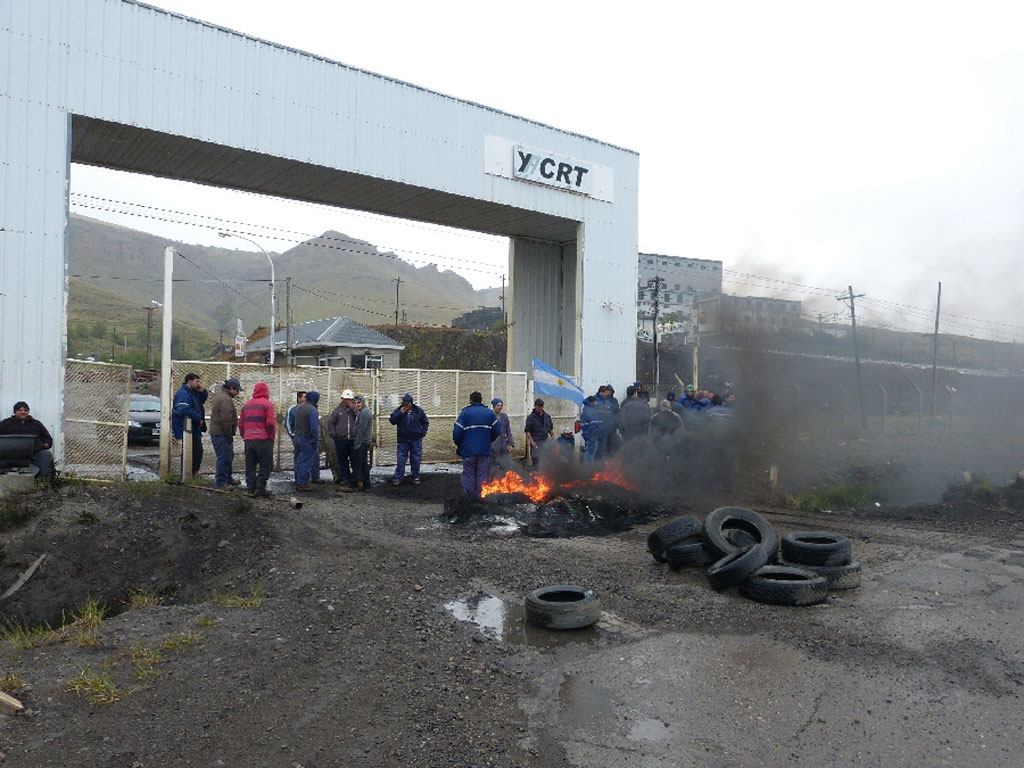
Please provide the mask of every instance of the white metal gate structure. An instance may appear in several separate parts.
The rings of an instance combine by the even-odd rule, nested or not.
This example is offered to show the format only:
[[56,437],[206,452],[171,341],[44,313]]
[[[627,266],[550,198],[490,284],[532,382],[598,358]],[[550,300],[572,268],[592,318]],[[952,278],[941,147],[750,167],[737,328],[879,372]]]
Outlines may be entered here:
[[[244,390],[235,401],[239,411],[258,381],[266,382],[278,417],[279,427],[275,450],[276,466],[285,469],[293,468],[293,451],[282,425],[284,415],[295,402],[296,390],[320,392],[318,410],[322,422],[340,402],[341,391],[348,389],[365,395],[374,417],[374,464],[393,464],[396,460],[396,427],[390,424],[389,417],[405,393],[411,394],[428,415],[430,426],[423,448],[423,461],[429,463],[458,461],[452,442],[452,426],[460,410],[467,405],[471,391],[480,391],[486,405],[495,397],[502,397],[516,436],[517,447],[522,445],[519,433],[526,414],[527,374],[485,371],[398,369],[351,369],[332,367],[299,366],[273,369],[260,364],[224,362],[174,361],[172,365],[172,390],[179,388],[186,373],[195,372],[212,395],[227,378],[237,378]],[[180,470],[181,443],[170,437],[171,472]],[[207,441],[200,473],[212,473],[215,465],[215,457]],[[235,471],[244,470],[243,441],[235,436]],[[161,428],[170,436],[170,424]],[[210,402],[208,398],[206,412],[210,415]]]
[[[426,413],[430,422],[428,433],[423,442],[423,462],[429,463],[458,461],[452,440],[452,426],[461,409],[469,404],[469,394],[474,391],[480,391],[486,405],[495,397],[502,398],[515,435],[515,426],[525,420],[527,393],[526,373],[515,372],[400,369],[380,369],[375,380],[375,464],[394,464],[397,457],[397,428],[389,423],[390,414],[400,405],[402,396],[407,393],[412,395],[415,401]],[[517,439],[517,446],[521,446],[521,440]]]
[[[634,379],[639,156],[633,151],[156,8],[134,0],[1,0],[0,5],[0,257],[0,404],[35,399],[34,412],[55,429],[55,450],[60,460],[64,438],[69,182],[73,162],[387,215],[508,237],[512,297],[506,370],[527,370],[534,355],[577,379],[590,392],[602,381]],[[516,50],[495,46],[494,56],[517,56]],[[55,382],[41,391],[39,381]]]
[[64,457],[59,466],[62,472],[79,477],[121,479],[125,477],[126,465],[128,406],[132,383],[130,366],[68,359],[66,365],[65,385],[67,396],[67,405],[64,429],[65,436]]

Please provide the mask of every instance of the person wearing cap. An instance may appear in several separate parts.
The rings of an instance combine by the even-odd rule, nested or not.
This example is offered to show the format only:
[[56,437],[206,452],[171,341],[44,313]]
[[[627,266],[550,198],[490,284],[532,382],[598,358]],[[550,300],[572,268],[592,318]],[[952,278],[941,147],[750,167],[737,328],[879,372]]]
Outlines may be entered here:
[[609,390],[611,385],[600,385],[595,396],[597,413],[600,419],[601,427],[597,437],[598,441],[594,458],[603,460],[609,456],[611,451],[612,434],[615,430],[614,418],[618,408],[617,400],[613,411],[612,401],[615,400]]
[[562,430],[560,435],[556,441],[556,447],[560,453],[568,459],[573,460],[575,453],[575,448],[576,444],[573,430],[571,427],[567,427]]
[[294,461],[295,484],[297,491],[309,491],[313,489],[312,485],[314,464],[319,464],[319,416],[317,408],[319,397],[319,392],[310,391],[306,393],[305,401],[296,408],[295,419],[295,438],[298,449]]
[[534,409],[526,416],[525,429],[526,438],[530,448],[532,467],[538,467],[543,447],[548,438],[553,436],[553,423],[550,415],[545,412],[544,408],[545,404],[543,399],[537,398],[534,403]]
[[508,416],[504,411],[504,404],[502,399],[497,397],[491,400],[491,408],[499,424],[499,434],[491,443],[491,467],[497,467],[509,453],[510,449],[515,445]]
[[44,425],[30,415],[29,405],[24,401],[17,401],[13,407],[13,415],[0,422],[0,435],[18,435],[29,436],[33,437],[33,443],[31,463],[37,468],[37,479],[52,480],[54,473],[54,462],[52,454],[53,439]]
[[461,482],[463,497],[481,499],[483,483],[487,480],[490,468],[492,443],[500,437],[501,430],[498,418],[492,410],[483,405],[482,394],[477,390],[470,394],[470,404],[461,410],[453,425],[452,437],[457,453],[462,459]]
[[421,407],[416,405],[411,394],[407,393],[402,397],[401,405],[393,411],[389,418],[390,423],[397,426],[397,455],[396,466],[392,480],[393,486],[400,486],[404,479],[406,463],[409,462],[411,479],[414,484],[418,484],[422,454],[422,440],[429,428],[429,419]]
[[234,399],[239,395],[241,388],[239,380],[235,378],[227,378],[211,399],[211,412],[208,427],[216,458],[215,488],[223,488],[240,485],[232,476],[234,456],[234,436],[237,430],[238,414]]
[[197,474],[201,466],[203,454],[202,433],[207,430],[205,418],[205,404],[209,394],[202,383],[199,375],[193,372],[185,374],[183,383],[175,393],[172,399],[171,425],[174,438],[180,441],[183,439],[186,418],[190,421],[192,445],[192,474]]
[[327,420],[326,429],[334,444],[338,463],[338,472],[334,482],[339,485],[339,490],[350,491],[356,489],[358,481],[353,475],[357,416],[358,412],[354,404],[355,395],[351,389],[346,389],[342,392],[340,404],[331,413]]
[[698,403],[698,399],[696,395],[696,390],[695,385],[686,385],[684,395],[678,399],[679,405],[685,410],[693,409]]
[[244,442],[245,460],[245,471],[247,495],[263,497],[270,496],[267,486],[274,460],[274,442],[276,426],[276,415],[274,406],[269,397],[269,386],[264,382],[257,382],[254,387],[252,397],[243,405],[238,421],[238,429]]
[[354,440],[354,451],[352,461],[352,477],[357,490],[370,491],[371,486],[369,453],[372,441],[372,414],[366,403],[365,396],[361,394],[354,394],[352,398],[352,406],[356,413]]

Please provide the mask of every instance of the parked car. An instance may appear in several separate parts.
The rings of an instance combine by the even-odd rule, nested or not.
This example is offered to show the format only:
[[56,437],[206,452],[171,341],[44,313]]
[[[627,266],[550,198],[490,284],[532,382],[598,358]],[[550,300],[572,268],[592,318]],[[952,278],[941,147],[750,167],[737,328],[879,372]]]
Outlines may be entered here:
[[129,443],[138,442],[148,442],[159,440],[161,424],[161,405],[160,398],[154,395],[132,394],[129,398],[129,418],[128,439]]

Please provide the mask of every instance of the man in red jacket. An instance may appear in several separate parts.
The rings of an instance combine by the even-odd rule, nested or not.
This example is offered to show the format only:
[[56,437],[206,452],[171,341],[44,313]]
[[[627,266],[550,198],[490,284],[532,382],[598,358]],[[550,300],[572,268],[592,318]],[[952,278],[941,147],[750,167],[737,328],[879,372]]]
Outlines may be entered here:
[[271,471],[273,460],[273,446],[276,422],[275,409],[269,398],[269,389],[266,383],[258,381],[253,390],[253,396],[242,408],[239,418],[239,432],[244,441],[247,495],[255,497],[266,497],[271,495],[266,487]]

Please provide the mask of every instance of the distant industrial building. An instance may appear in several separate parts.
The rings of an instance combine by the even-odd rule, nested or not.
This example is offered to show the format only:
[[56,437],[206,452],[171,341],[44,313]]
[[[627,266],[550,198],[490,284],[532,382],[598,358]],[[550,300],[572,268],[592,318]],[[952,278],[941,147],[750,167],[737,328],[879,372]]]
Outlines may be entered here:
[[501,307],[481,307],[453,319],[451,327],[472,330],[490,330],[503,321],[503,312]]
[[653,281],[659,278],[663,280],[658,291],[658,305],[659,325],[663,331],[669,328],[686,332],[691,324],[695,299],[699,297],[716,296],[722,293],[723,263],[720,261],[654,254],[639,253],[638,258],[638,283],[637,294],[638,328],[643,329],[653,323],[655,291]]
[[697,304],[699,315],[699,330],[700,334],[725,333],[777,333],[781,331],[795,331],[803,327],[801,316],[802,303],[798,301],[749,296],[718,295],[720,296],[698,298]]

